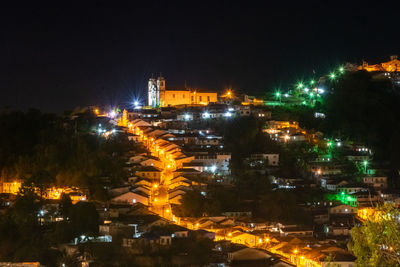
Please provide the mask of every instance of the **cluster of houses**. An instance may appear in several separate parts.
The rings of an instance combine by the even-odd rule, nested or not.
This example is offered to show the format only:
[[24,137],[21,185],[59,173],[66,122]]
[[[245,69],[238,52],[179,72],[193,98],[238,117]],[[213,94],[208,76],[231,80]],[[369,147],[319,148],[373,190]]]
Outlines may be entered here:
[[[366,188],[386,188],[387,180],[369,175],[363,179],[363,186],[358,187],[345,181],[333,188],[328,178],[341,174],[332,169],[323,169],[323,166],[330,166],[332,158],[320,156],[314,161],[309,163],[310,167],[316,178],[316,184],[340,196],[330,202],[323,202],[306,207],[314,216],[315,228],[309,228],[265,222],[252,218],[250,211],[237,211],[227,212],[217,217],[185,218],[172,217],[172,221],[182,228],[174,230],[153,232],[150,227],[139,226],[148,220],[143,218],[135,220],[131,217],[132,213],[104,221],[100,232],[111,235],[117,228],[135,227],[126,233],[133,233],[124,239],[124,246],[130,247],[145,243],[161,246],[170,246],[175,238],[189,237],[191,232],[204,231],[202,236],[220,243],[229,243],[243,246],[238,251],[248,248],[253,250],[242,252],[230,251],[226,259],[230,261],[247,261],[246,257],[239,256],[255,253],[267,261],[286,258],[292,263],[308,266],[324,266],[328,256],[335,254],[335,260],[342,266],[352,266],[354,259],[345,249],[339,248],[335,241],[343,237],[347,238],[358,217],[358,208],[363,198],[366,204],[371,196],[366,196]],[[159,197],[157,189],[161,186],[166,190],[168,206],[172,208],[164,211],[172,213],[174,205],[179,205],[183,195],[196,187],[206,196],[207,186],[215,177],[229,175],[230,153],[225,151],[223,138],[214,133],[212,129],[190,129],[187,124],[192,120],[212,119],[224,116],[230,110],[222,109],[223,105],[214,105],[201,108],[197,115],[193,115],[197,107],[188,107],[177,112],[175,108],[162,108],[158,111],[152,111],[155,115],[138,115],[145,111],[135,110],[133,114],[128,112],[130,119],[125,130],[131,140],[143,144],[148,152],[131,155],[128,160],[127,167],[131,174],[127,184],[122,187],[110,189],[111,199],[109,213],[117,205],[134,207],[138,206],[151,207]],[[275,140],[283,142],[316,142],[322,139],[318,133],[308,133],[299,127],[297,122],[268,121],[268,127],[265,131]],[[249,168],[258,172],[279,168],[279,153],[259,153],[250,155],[245,161]],[[303,182],[296,178],[273,177],[273,183],[278,184],[279,188],[290,188]],[[151,226],[168,225],[172,222],[153,214],[147,214],[145,218],[153,218],[157,223],[150,222]],[[235,110],[236,114],[243,116],[251,115],[251,106],[242,106],[243,111]],[[355,151],[363,156],[371,152],[365,148],[358,147]],[[344,203],[340,197],[341,192],[353,196]],[[353,155],[348,159],[358,161],[366,159]],[[324,242],[316,241],[315,236],[325,238]],[[223,115],[215,115],[217,111]],[[270,118],[264,114],[263,118]]]
[[223,103],[211,103],[206,106],[200,105],[186,105],[182,107],[162,107],[158,110],[154,109],[128,109],[129,120],[132,120],[137,118],[144,119],[150,119],[154,120],[161,119],[168,119],[186,122],[191,121],[199,121],[207,119],[229,118],[237,116],[254,116],[261,119],[271,119],[271,111],[259,106],[246,104],[247,105],[235,105],[230,101]]
[[318,132],[314,133],[314,132],[307,131],[304,129],[300,128],[298,122],[294,121],[280,121],[270,120],[266,122],[266,127],[264,130],[265,133],[269,135],[272,140],[283,143],[300,142],[305,141],[312,142],[318,138],[322,136],[322,134]]
[[[328,262],[337,266],[354,266],[355,257],[346,250],[338,245],[336,239],[315,239],[313,228],[300,227],[293,225],[284,225],[280,223],[273,223],[258,219],[252,219],[248,213],[243,212],[229,215],[236,215],[236,217],[221,216],[215,217],[191,218],[185,218],[180,221],[180,225],[190,229],[202,229],[215,234],[215,239],[217,246],[221,248],[228,244],[234,244],[239,245],[238,250],[232,251],[229,256],[229,260],[237,263],[248,264],[262,263],[266,266],[274,266],[270,259],[287,259],[293,264],[301,266],[325,266]],[[280,266],[292,266],[289,262],[281,263],[286,265],[278,265]]]
[[[345,266],[354,266],[355,257],[337,244],[335,239],[326,239],[322,241],[315,238],[312,229],[302,228],[295,225],[283,225],[279,223],[273,223],[258,219],[251,219],[249,212],[226,214],[235,216],[225,216],[194,218],[181,218],[178,225],[157,215],[148,210],[146,206],[136,203],[132,205],[126,204],[115,204],[111,203],[99,212],[104,223],[99,226],[102,239],[109,243],[118,238],[122,241],[122,247],[127,248],[139,255],[144,253],[144,249],[157,251],[161,248],[166,248],[172,246],[174,242],[192,242],[196,238],[213,240],[215,246],[213,250],[215,263],[232,265],[243,264],[263,264],[267,266],[296,266],[294,264],[302,266],[325,266],[328,262]],[[182,264],[185,259],[181,257],[176,257],[173,262]]]

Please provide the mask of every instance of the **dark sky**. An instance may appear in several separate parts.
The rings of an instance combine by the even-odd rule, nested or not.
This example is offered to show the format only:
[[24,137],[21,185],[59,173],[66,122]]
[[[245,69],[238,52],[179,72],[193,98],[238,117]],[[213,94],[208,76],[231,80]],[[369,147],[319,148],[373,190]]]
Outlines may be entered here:
[[214,1],[191,7],[189,0],[185,4],[168,1],[150,1],[149,6],[117,8],[102,7],[48,8],[1,8],[0,13],[0,107],[9,106],[17,108],[35,107],[48,111],[62,111],[80,105],[122,103],[132,101],[135,96],[145,98],[147,81],[152,73],[162,73],[169,87],[183,86],[185,82],[188,86],[219,90],[228,87],[254,94],[260,94],[278,87],[286,88],[298,80],[311,77],[313,70],[320,75],[347,61],[359,63],[363,59],[372,62],[386,60],[392,54],[400,54],[399,17],[395,7],[380,5],[351,6],[351,0],[345,7],[338,4],[307,4],[292,5],[290,1],[282,1],[281,7],[276,4],[252,5],[244,1],[240,4],[233,4],[229,1],[221,2]]

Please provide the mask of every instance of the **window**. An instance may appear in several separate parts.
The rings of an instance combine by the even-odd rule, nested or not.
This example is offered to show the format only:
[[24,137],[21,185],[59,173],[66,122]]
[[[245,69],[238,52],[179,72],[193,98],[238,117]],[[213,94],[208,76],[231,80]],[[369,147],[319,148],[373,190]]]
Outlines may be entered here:
[[207,96],[207,101],[210,102],[210,96]]
[[183,93],[182,97],[185,98],[185,95]]
[[202,101],[202,96],[199,96],[199,101]]
[[191,101],[194,102],[194,96],[191,96]]
[[175,94],[173,94],[172,97],[175,98]]

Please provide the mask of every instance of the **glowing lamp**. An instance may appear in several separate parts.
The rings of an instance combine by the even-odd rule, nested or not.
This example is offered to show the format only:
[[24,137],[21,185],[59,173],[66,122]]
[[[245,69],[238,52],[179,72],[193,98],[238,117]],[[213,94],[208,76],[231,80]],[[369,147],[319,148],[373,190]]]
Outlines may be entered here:
[[215,172],[217,168],[217,166],[216,165],[212,165],[214,166],[210,166],[212,167],[210,168],[213,173],[215,173]]
[[229,112],[227,112],[223,115],[226,117],[231,117],[232,115],[232,113],[228,111]]
[[115,118],[117,114],[115,110],[112,110],[109,114],[109,115],[111,118]]

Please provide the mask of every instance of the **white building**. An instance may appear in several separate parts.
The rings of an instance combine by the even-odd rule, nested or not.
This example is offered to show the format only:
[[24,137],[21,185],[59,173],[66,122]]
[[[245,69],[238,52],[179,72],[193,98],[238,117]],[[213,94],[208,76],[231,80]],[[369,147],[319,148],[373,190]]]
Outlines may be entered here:
[[147,206],[149,203],[149,196],[142,192],[138,191],[139,192],[128,192],[113,198],[111,200],[112,203],[126,203],[130,204],[141,203]]
[[386,189],[387,187],[387,177],[383,177],[383,176],[381,177],[364,177],[363,179],[363,183],[378,190]]
[[343,204],[344,205],[340,205],[332,207],[329,208],[329,213],[332,214],[355,214],[357,213],[357,209],[354,207],[349,205],[345,205]]

